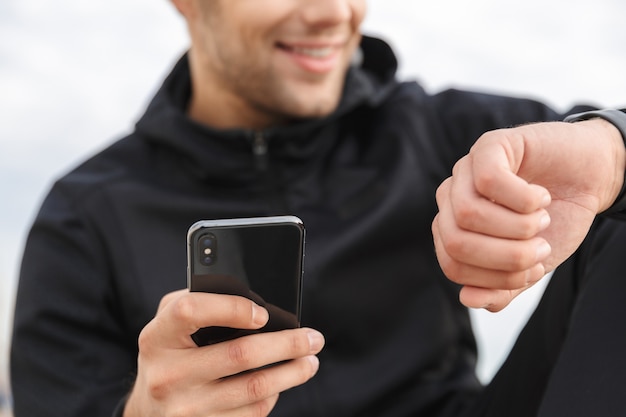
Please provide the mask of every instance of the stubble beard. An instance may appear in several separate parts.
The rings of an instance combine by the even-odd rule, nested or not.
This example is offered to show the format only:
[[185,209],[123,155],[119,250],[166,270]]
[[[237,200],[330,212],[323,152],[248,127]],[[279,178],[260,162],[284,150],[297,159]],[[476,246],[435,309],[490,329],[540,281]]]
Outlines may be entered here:
[[[244,103],[260,115],[266,115],[269,120],[273,119],[280,122],[302,119],[317,118],[326,116],[333,112],[338,105],[343,88],[346,69],[341,72],[342,76],[337,79],[328,81],[331,85],[322,83],[316,88],[314,80],[312,85],[300,86],[296,83],[289,83],[279,71],[273,71],[271,66],[263,68],[255,68],[251,65],[239,65],[237,71],[233,71],[234,66],[230,66],[230,71],[224,73],[227,77],[223,81],[231,85],[231,90],[242,99]],[[308,90],[320,88],[319,94],[307,94]]]
[[[254,103],[259,110],[274,114],[285,120],[294,120],[320,118],[327,116],[335,110],[339,102],[343,83],[336,83],[338,86],[320,86],[319,89],[324,89],[318,94],[307,94],[307,90],[302,89],[294,94],[293,90],[299,88],[297,85],[292,87],[274,78],[273,83],[267,85],[262,89],[256,90],[262,94],[255,94],[255,98]],[[309,89],[318,87],[307,87]]]

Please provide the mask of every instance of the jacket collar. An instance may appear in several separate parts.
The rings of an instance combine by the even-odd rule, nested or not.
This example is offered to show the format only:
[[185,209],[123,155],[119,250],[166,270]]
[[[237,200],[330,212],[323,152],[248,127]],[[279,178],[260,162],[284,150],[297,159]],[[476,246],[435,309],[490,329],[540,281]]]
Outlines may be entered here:
[[186,55],[181,58],[163,84],[136,125],[136,131],[141,138],[158,147],[167,150],[168,154],[177,154],[185,164],[201,177],[210,177],[216,175],[242,177],[254,176],[255,157],[252,150],[252,145],[256,136],[262,134],[268,145],[271,158],[300,160],[309,158],[321,149],[328,148],[321,143],[320,136],[327,137],[336,135],[321,135],[323,131],[333,125],[335,121],[361,106],[376,107],[397,85],[395,78],[397,61],[389,46],[381,40],[363,36],[359,62],[352,66],[348,72],[341,101],[335,111],[327,117],[304,120],[259,132],[242,129],[218,130],[195,122],[186,116],[186,110],[191,91],[191,83],[188,60]]

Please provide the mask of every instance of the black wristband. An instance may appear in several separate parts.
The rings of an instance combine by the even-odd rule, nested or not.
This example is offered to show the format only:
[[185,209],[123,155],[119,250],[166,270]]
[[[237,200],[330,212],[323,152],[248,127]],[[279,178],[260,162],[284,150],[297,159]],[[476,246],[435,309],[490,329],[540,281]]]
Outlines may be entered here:
[[[590,111],[569,115],[563,120],[566,122],[575,122],[593,119],[594,118],[600,118],[612,123],[620,132],[626,147],[626,110],[605,109],[607,110],[600,110]],[[622,218],[626,218],[626,171],[625,173],[624,184],[615,202],[606,210],[602,213],[605,214]]]

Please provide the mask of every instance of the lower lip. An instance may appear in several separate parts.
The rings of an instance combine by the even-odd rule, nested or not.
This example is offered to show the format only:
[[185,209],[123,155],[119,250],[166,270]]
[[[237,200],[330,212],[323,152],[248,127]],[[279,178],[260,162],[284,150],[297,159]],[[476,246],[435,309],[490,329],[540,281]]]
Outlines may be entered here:
[[339,51],[334,51],[325,57],[313,57],[285,49],[279,49],[284,53],[303,70],[311,73],[320,74],[331,72],[337,65],[339,58]]

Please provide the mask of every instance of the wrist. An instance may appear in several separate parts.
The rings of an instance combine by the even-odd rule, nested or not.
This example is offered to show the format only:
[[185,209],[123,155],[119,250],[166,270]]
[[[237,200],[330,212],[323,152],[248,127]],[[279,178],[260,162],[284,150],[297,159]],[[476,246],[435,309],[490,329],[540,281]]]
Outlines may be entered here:
[[606,128],[608,127],[607,133],[612,139],[615,151],[615,167],[616,171],[613,183],[613,190],[608,192],[607,201],[603,202],[601,211],[606,214],[612,215],[616,214],[621,217],[626,217],[626,115],[625,111],[609,109],[610,110],[597,110],[574,114],[565,118],[564,121],[572,123],[596,119],[605,121],[602,125]]

